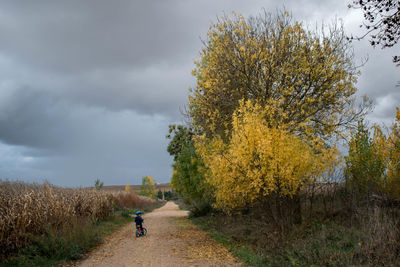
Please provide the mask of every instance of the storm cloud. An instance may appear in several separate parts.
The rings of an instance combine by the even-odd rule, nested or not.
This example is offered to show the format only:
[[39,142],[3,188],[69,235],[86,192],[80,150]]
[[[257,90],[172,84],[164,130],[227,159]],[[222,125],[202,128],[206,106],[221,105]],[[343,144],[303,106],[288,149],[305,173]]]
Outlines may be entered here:
[[[201,38],[205,38],[209,26],[217,17],[234,11],[245,16],[256,15],[264,10],[272,12],[285,6],[295,18],[312,27],[316,23],[328,23],[336,19],[341,19],[347,32],[359,35],[362,16],[358,11],[347,8],[347,1],[313,1],[309,0],[293,1],[236,1],[232,0],[210,1],[158,0],[153,1],[101,0],[92,1],[8,0],[0,3],[0,178],[39,181],[47,180],[54,184],[66,186],[90,186],[98,178],[108,184],[138,184],[144,175],[152,175],[158,183],[168,182],[172,171],[171,167],[172,159],[166,151],[168,140],[164,139],[170,124],[183,122],[181,112],[187,100],[188,88],[194,86],[195,81],[190,72],[202,46]],[[369,59],[362,68],[358,83],[359,95],[367,94],[375,101],[376,109],[370,116],[371,121],[390,123],[393,119],[396,105],[400,102],[399,90],[395,87],[399,71],[390,60],[395,51],[370,47],[367,40],[354,43],[355,59],[360,62],[368,55]]]

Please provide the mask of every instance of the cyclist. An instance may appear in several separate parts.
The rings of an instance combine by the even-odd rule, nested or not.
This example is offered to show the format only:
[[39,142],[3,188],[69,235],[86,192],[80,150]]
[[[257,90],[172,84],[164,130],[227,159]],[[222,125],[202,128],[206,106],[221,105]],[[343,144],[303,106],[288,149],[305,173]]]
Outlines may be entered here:
[[135,218],[136,228],[139,229],[140,229],[141,233],[142,235],[143,233],[143,228],[142,224],[144,220],[143,219],[141,216],[142,212],[141,211],[137,211],[136,214],[137,216]]

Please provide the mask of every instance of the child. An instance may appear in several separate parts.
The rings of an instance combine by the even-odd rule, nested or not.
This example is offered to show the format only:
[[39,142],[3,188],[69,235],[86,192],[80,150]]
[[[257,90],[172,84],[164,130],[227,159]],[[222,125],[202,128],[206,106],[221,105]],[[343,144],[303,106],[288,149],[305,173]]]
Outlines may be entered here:
[[142,224],[144,220],[143,219],[141,216],[142,212],[141,211],[137,211],[136,214],[137,216],[135,218],[136,228],[138,229],[140,227],[141,234],[143,234],[143,228]]

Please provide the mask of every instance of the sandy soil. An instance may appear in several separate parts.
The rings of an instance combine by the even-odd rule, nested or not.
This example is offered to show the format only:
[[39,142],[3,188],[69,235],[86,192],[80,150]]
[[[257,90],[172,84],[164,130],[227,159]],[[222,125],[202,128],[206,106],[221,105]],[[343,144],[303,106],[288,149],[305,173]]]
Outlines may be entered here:
[[136,238],[134,234],[135,226],[132,222],[108,238],[104,244],[94,251],[84,260],[75,265],[80,267],[87,266],[163,266],[245,266],[229,253],[226,248],[212,240],[207,234],[191,223],[187,216],[187,212],[180,210],[176,204],[172,202],[168,202],[163,207],[143,216],[144,220],[144,226],[148,231],[147,236]]

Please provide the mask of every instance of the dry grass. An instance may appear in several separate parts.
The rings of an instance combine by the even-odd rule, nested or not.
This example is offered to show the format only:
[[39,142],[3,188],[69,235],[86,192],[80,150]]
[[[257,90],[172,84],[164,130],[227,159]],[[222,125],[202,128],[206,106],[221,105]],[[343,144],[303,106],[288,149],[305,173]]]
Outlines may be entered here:
[[[294,225],[282,233],[271,220],[268,209],[264,209],[262,205],[253,207],[244,213],[231,216],[219,213],[210,214],[204,217],[192,219],[206,230],[211,232],[215,237],[224,241],[228,247],[234,248],[243,246],[262,258],[260,266],[400,266],[400,208],[396,206],[386,206],[384,201],[376,201],[359,206],[355,206],[345,201],[352,198],[343,190],[343,186],[319,185],[314,192],[312,201],[313,205],[303,202],[310,202],[309,194],[302,198],[302,204],[303,220],[302,224]],[[257,267],[259,260],[256,256],[251,256],[249,262]]]
[[115,191],[110,193],[113,195],[114,202],[116,206],[117,207],[121,209],[127,208],[140,207],[142,204],[142,200],[135,194],[122,191]]
[[101,219],[108,217],[113,214],[115,208],[140,208],[148,202],[139,198],[134,193],[98,191],[94,189],[69,189],[56,187],[49,184],[42,185],[3,181],[0,180],[0,259],[5,258],[11,253],[13,253],[29,245],[36,236],[47,234],[49,230],[54,231],[60,230],[71,224],[78,222],[95,222]]
[[364,259],[366,263],[373,262],[377,265],[385,266],[392,265],[398,265],[400,263],[399,256],[400,241],[399,224],[399,220],[398,216],[392,216],[387,212],[376,206],[375,207],[359,212],[359,220],[364,222],[361,227],[365,234],[363,240],[361,241],[359,251],[356,252]]

